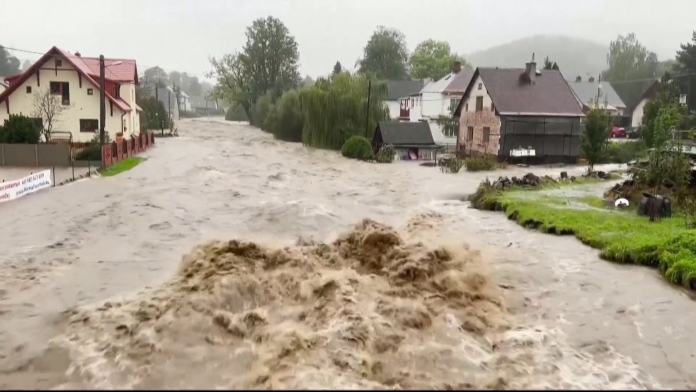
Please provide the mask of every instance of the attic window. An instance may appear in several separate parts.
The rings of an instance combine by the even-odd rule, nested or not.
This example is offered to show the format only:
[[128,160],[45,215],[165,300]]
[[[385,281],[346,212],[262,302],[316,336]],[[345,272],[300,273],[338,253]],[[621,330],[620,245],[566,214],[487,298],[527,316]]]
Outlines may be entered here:
[[478,86],[478,90],[482,90],[482,83],[479,83]]
[[26,92],[27,94],[31,94],[32,92],[32,87],[30,86],[26,86]]
[[55,62],[56,67],[62,67],[62,60],[60,59],[56,59]]
[[92,88],[88,88],[90,89],[87,89],[87,94],[89,95],[93,95],[93,91],[94,92]]

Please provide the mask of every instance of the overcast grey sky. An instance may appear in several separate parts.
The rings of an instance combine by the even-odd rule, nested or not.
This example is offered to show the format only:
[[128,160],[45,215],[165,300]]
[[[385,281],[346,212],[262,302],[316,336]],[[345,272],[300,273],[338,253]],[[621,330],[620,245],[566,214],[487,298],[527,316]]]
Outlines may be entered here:
[[[535,34],[560,34],[580,37],[606,44],[619,34],[636,33],[640,41],[662,59],[673,58],[680,43],[688,42],[695,27],[696,0],[98,0],[0,0],[0,45],[44,52],[54,45],[73,52],[79,50],[83,55],[136,58],[141,72],[148,66],[158,65],[168,71],[177,70],[200,75],[209,70],[208,55],[218,56],[241,48],[245,41],[245,28],[256,18],[272,15],[284,22],[299,44],[301,59],[301,72],[315,77],[329,72],[337,60],[352,69],[370,35],[378,25],[397,28],[405,33],[410,51],[421,41],[430,38],[449,41],[456,52],[467,53]],[[38,59],[38,55],[14,52],[21,59]]]

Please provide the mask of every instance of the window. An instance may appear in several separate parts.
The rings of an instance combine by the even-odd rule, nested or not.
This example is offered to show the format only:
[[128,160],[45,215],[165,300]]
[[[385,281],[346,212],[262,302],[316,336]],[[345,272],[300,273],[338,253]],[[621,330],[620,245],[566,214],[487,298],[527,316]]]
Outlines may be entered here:
[[483,130],[483,143],[488,143],[490,139],[490,127],[484,127]]
[[482,90],[482,83],[479,83],[478,86],[478,90]]
[[456,110],[461,100],[462,99],[453,98],[455,99],[450,99],[450,105],[449,110],[452,111]]
[[95,132],[99,129],[99,121],[96,119],[80,119],[80,132],[94,133]]
[[479,112],[483,110],[483,98],[484,97],[480,96],[476,98],[476,112]]
[[56,67],[62,67],[62,60],[60,59],[56,59],[55,62]]
[[32,87],[30,86],[26,86],[26,92],[27,94],[31,94],[32,92]]
[[92,88],[88,88],[90,89],[87,89],[87,94],[89,95],[93,95],[94,91]]
[[470,126],[467,128],[467,140],[469,141],[473,140],[474,127]]
[[120,87],[122,87],[118,84],[116,85],[115,86],[115,98],[119,99],[120,97],[121,99],[120,92]]
[[465,104],[465,112],[468,112],[468,104],[469,103]]
[[492,101],[491,104],[491,108],[490,106],[491,112],[495,112],[495,107]]
[[62,95],[62,105],[70,105],[70,101],[69,84],[68,82],[50,82],[50,90],[51,94],[56,95]]

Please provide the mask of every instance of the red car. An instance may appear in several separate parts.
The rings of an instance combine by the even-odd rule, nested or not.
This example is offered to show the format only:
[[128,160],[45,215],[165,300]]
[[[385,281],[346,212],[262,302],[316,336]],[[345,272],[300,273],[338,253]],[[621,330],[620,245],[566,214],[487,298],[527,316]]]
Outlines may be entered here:
[[617,138],[621,137],[622,138],[626,138],[628,137],[628,133],[626,131],[623,127],[613,127],[611,131],[611,137],[613,138]]

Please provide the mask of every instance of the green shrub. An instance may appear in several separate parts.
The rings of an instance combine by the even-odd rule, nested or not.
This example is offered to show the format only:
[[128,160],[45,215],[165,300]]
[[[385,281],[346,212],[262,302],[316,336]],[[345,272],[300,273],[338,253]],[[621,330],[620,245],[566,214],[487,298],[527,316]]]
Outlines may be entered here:
[[458,173],[465,164],[465,161],[460,159],[455,158],[447,161],[445,167],[447,168],[444,171],[451,173]]
[[344,157],[366,161],[367,160],[371,160],[374,158],[372,148],[370,142],[364,137],[355,135],[350,137],[344,144],[341,150],[341,152]]
[[283,94],[280,100],[278,100],[275,106],[275,123],[272,128],[271,131],[277,139],[290,142],[302,142],[302,138],[304,123],[304,117],[301,111],[299,98],[299,94],[297,90],[290,90]]
[[269,113],[272,109],[273,103],[272,97],[268,94],[259,98],[252,110],[253,124],[258,127],[265,131],[269,131],[265,127],[267,118]]
[[5,120],[3,126],[0,127],[0,143],[17,144],[35,144],[39,142],[40,138],[40,130],[36,122],[31,118],[21,115],[15,115],[11,114],[8,119]]
[[[80,161],[100,161],[102,158],[101,153],[100,142],[100,138],[99,133],[96,133],[92,139],[86,147],[76,155],[74,159]],[[108,144],[112,142],[108,133],[105,133],[105,143]]]
[[394,147],[390,144],[385,144],[380,147],[378,152],[375,157],[376,162],[381,163],[389,163],[393,162],[394,158]]
[[479,156],[475,157],[466,158],[465,163],[467,171],[487,171],[496,169],[497,163],[494,157],[490,156]]
[[612,142],[608,143],[604,157],[602,160],[603,163],[618,163],[623,164],[635,159],[643,158],[647,153],[647,148],[645,142],[642,140],[635,140],[637,141],[617,142]]

